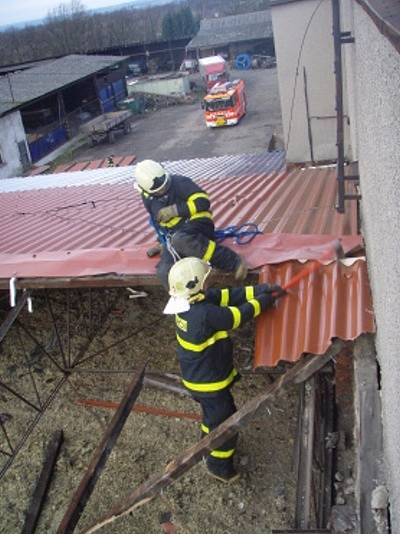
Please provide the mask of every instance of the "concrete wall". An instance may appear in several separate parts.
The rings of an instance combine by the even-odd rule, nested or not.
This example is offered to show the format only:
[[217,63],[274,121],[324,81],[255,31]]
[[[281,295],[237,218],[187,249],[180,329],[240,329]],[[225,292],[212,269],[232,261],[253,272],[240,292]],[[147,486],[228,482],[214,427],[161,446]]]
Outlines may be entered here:
[[360,171],[362,228],[365,237],[377,328],[376,340],[378,359],[381,366],[382,378],[383,422],[385,451],[391,495],[392,532],[400,533],[400,478],[399,474],[400,458],[400,93],[400,55],[386,38],[379,31],[371,19],[357,3],[353,1],[355,42],[354,47],[354,61],[358,146]]
[[23,172],[20,156],[17,143],[22,141],[25,142],[28,155],[30,159],[25,132],[22,122],[21,116],[19,110],[0,117],[0,152],[3,163],[0,164],[0,179],[16,176],[20,176]]
[[[334,60],[332,33],[332,24],[331,5],[329,1],[306,0],[272,7],[272,16],[282,114],[285,145],[287,149],[287,159],[291,162],[311,161],[310,148],[307,130],[307,121],[304,88],[303,67],[306,67],[310,116],[323,118],[311,118],[311,124],[315,161],[336,159],[335,83],[333,68]],[[299,53],[306,29],[312,16],[313,17],[305,38],[296,82],[296,73]],[[345,135],[348,146],[350,140],[346,126]],[[346,154],[349,155],[349,147],[346,145]]]
[[146,93],[158,95],[179,95],[188,94],[190,91],[190,84],[188,76],[180,76],[178,77],[170,77],[141,80],[131,85],[128,83],[128,95],[130,96],[136,93]]

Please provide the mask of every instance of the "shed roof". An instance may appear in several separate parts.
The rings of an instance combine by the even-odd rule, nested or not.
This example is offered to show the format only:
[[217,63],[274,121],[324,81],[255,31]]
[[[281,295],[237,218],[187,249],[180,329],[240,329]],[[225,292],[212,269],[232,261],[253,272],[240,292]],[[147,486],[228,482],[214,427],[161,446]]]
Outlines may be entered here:
[[[133,167],[110,168],[4,180],[0,182],[0,278],[19,277],[53,277],[109,274],[154,276],[156,261],[147,259],[145,251],[149,243],[154,243],[154,233],[148,222],[148,217],[139,196],[132,189]],[[345,244],[348,250],[361,242],[357,232],[357,216],[355,203],[350,203],[346,214],[340,214],[335,210],[336,194],[335,170],[331,168],[286,171],[284,164],[284,152],[277,152],[179,161],[164,163],[169,171],[187,175],[199,183],[209,192],[217,228],[254,221],[267,235],[259,236],[248,245],[240,246],[241,253],[245,255],[252,267],[289,259],[318,257],[334,236],[349,236]]]
[[31,68],[27,70],[6,76],[0,77],[0,116],[31,101],[44,96],[98,72],[118,64],[126,58],[121,56],[70,55],[62,58],[56,59]]
[[271,38],[273,34],[272,27],[271,14],[269,10],[261,11],[223,17],[204,19],[201,20],[199,32],[187,45],[188,49],[207,48],[237,42]]

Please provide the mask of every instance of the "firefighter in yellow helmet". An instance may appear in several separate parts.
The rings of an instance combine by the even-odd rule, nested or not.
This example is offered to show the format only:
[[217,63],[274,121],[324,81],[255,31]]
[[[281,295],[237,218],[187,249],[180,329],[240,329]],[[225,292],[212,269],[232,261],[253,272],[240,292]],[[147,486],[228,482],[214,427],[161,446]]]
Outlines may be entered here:
[[[194,256],[202,259],[217,268],[227,272],[233,272],[237,280],[243,280],[247,274],[247,268],[240,256],[230,249],[216,243],[215,238],[215,229],[208,194],[189,178],[184,176],[168,173],[163,166],[153,160],[145,160],[138,163],[135,169],[136,187],[140,192],[145,207],[149,213],[151,222],[155,229],[159,239],[163,244],[160,261],[157,266],[157,274],[164,286],[168,288],[168,273],[174,262],[178,259],[190,256]],[[160,252],[160,247],[148,250],[150,256]]]
[[[236,408],[230,389],[240,376],[233,363],[233,348],[228,332],[239,327],[248,321],[258,316],[262,311],[274,305],[276,298],[285,293],[280,286],[259,285],[226,289],[206,288],[206,281],[211,269],[207,263],[198,258],[187,257],[174,264],[169,273],[169,289],[173,305],[168,304],[165,312],[170,313],[175,305],[176,334],[178,345],[177,352],[184,385],[201,405],[203,414],[202,432],[206,435],[234,413]],[[233,458],[237,439],[236,435],[208,455],[206,460],[208,471],[214,477],[224,482],[231,482],[239,476],[234,467]]]

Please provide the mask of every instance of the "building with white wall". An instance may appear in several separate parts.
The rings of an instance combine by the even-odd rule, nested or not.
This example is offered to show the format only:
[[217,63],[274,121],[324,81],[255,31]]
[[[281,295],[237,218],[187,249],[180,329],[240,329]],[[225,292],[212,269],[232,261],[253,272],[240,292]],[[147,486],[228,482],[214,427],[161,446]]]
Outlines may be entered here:
[[30,167],[31,162],[25,130],[22,121],[21,115],[19,111],[15,111],[4,116],[0,117],[0,179],[15,176],[21,175],[23,171]]
[[[333,69],[332,12],[329,0],[276,0],[271,7],[282,115],[285,147],[288,162],[324,162],[336,159],[336,123],[335,100],[335,81]],[[345,153],[350,156],[351,149],[347,142]]]
[[[342,45],[343,87],[345,122],[345,151],[347,160],[359,162],[361,230],[365,239],[377,327],[376,342],[377,357],[381,372],[381,389],[385,460],[390,497],[392,532],[400,532],[400,479],[398,472],[400,461],[400,356],[400,134],[400,3],[396,0],[341,0],[341,31],[350,33],[355,41]],[[307,70],[311,115],[322,114],[335,115],[334,97],[335,91],[331,4],[330,0],[278,0],[273,3],[272,12],[285,136],[287,141],[290,119],[292,123],[288,149],[288,161],[303,162],[310,160],[305,103],[301,77],[303,64]],[[317,160],[322,156],[336,159],[335,119],[321,123],[321,130],[312,119],[312,134]],[[293,81],[297,73],[298,78],[296,94],[293,101]]]

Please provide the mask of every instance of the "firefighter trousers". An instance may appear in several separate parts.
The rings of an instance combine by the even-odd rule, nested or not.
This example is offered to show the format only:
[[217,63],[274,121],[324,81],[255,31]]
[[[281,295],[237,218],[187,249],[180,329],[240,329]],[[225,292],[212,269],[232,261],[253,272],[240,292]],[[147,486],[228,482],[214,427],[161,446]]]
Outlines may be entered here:
[[[203,414],[203,421],[201,425],[201,429],[204,436],[219,426],[225,420],[236,412],[236,407],[230,389],[225,389],[211,397],[193,397],[200,403]],[[230,475],[234,469],[233,464],[233,459],[238,436],[235,435],[209,454],[206,460],[208,469],[217,474],[222,475]]]
[[177,252],[178,258],[175,258],[168,249],[168,247],[164,246],[161,254],[161,258],[156,268],[158,277],[164,286],[168,291],[168,274],[170,269],[177,259],[192,256],[202,259],[210,263],[214,267],[226,272],[234,272],[240,263],[240,257],[233,251],[227,247],[217,244],[213,239],[193,228],[186,228],[176,231],[169,239],[173,250]]

